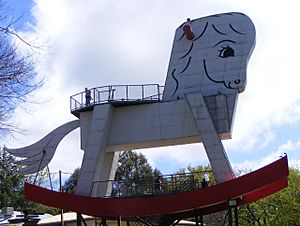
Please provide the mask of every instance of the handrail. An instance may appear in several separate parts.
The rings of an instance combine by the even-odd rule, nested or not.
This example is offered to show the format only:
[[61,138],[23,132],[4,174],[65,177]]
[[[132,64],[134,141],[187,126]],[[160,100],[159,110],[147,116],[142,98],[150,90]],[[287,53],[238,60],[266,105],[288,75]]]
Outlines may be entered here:
[[[171,174],[165,175],[158,177],[152,177],[139,179],[130,179],[118,181],[113,180],[97,181],[93,182],[95,186],[97,184],[104,187],[111,187],[112,191],[111,195],[106,197],[120,197],[137,196],[154,195],[171,194],[181,192],[190,191],[202,188],[201,179],[208,177],[213,176],[213,171],[200,171],[202,172],[191,173]],[[205,181],[210,183],[208,185],[212,185],[213,181]],[[156,180],[159,178],[159,181]]]
[[71,112],[77,111],[94,105],[105,104],[110,102],[114,103],[145,102],[157,102],[161,101],[163,89],[164,87],[157,84],[144,84],[140,85],[113,85],[98,87],[93,88],[89,89],[91,97],[88,101],[85,95],[85,91],[80,92],[71,96],[70,99],[70,108]]

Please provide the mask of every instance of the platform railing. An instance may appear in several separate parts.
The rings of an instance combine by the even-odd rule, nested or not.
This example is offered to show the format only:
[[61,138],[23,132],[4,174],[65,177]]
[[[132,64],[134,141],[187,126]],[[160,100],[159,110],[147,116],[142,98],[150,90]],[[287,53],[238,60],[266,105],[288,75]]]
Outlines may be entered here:
[[126,103],[133,102],[131,103],[138,102],[157,102],[161,100],[164,87],[157,84],[145,84],[141,85],[114,85],[98,87],[90,89],[91,97],[90,101],[87,101],[85,95],[85,90],[70,97],[70,106],[71,112],[77,111],[81,109],[95,105],[104,104],[111,102],[112,103]]
[[98,181],[94,182],[94,185],[106,187],[111,187],[112,189],[110,197],[122,197],[135,196],[156,195],[171,194],[190,191],[204,187],[202,179],[206,178],[207,186],[214,184],[213,175],[212,171],[203,171],[201,172],[189,173],[175,174],[165,175],[158,177],[152,177],[140,179],[133,179],[118,181],[112,180],[102,181]]

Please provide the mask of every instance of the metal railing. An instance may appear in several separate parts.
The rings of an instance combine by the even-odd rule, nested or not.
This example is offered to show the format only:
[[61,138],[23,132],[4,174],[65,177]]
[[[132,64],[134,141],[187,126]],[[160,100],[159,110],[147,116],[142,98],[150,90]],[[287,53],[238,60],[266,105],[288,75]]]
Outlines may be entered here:
[[114,85],[99,87],[94,88],[90,89],[91,96],[91,100],[86,100],[85,91],[76,94],[70,97],[70,106],[71,112],[73,112],[90,106],[109,103],[109,102],[113,103],[117,103],[142,102],[157,102],[161,101],[163,89],[164,87],[157,84],[144,84],[142,85]]
[[[117,181],[110,180],[106,181],[98,181],[94,182],[94,185],[113,188],[109,197],[121,197],[136,196],[155,195],[172,194],[182,192],[190,191],[204,187],[202,181],[203,177],[212,179],[213,175],[212,171],[202,171],[204,172],[195,173],[173,174],[168,175],[160,176],[158,182],[158,177],[154,177],[141,179]],[[206,180],[207,184],[205,186],[211,185],[214,183],[213,180]]]

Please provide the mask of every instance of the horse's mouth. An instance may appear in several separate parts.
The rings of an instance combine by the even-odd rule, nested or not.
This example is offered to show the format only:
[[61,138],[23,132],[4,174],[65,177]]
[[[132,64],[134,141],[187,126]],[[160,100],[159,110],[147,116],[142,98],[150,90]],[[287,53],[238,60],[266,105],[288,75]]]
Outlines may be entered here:
[[207,61],[203,60],[203,64],[205,73],[208,79],[213,82],[216,83],[222,83],[226,88],[231,89],[238,89],[239,91],[239,88],[234,87],[233,88],[232,83],[234,83],[234,86],[240,84],[241,82],[241,80],[239,79],[234,80],[233,82],[231,81],[227,83],[225,82],[227,81],[221,80],[217,80],[210,76],[207,69],[206,62]]

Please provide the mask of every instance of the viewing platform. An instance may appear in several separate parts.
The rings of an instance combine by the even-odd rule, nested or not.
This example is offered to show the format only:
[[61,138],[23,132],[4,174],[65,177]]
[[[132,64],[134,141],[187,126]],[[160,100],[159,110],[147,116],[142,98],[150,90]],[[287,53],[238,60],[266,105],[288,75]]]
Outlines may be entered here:
[[114,85],[98,87],[89,89],[90,93],[90,100],[87,100],[85,90],[70,97],[70,107],[71,113],[78,117],[79,112],[91,110],[93,109],[93,106],[98,105],[110,103],[116,106],[132,105],[149,103],[160,102],[162,98],[164,87],[157,84],[144,84],[140,85]]

